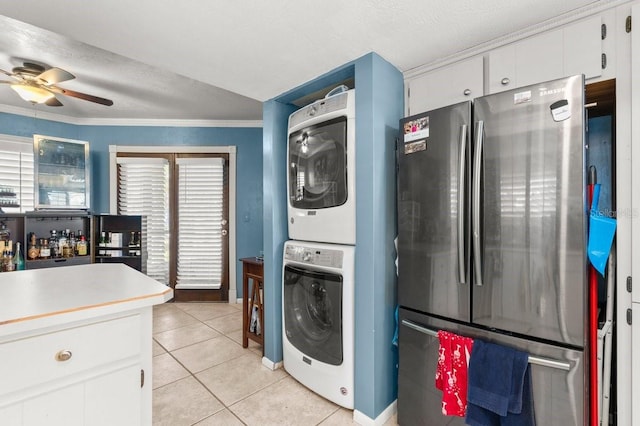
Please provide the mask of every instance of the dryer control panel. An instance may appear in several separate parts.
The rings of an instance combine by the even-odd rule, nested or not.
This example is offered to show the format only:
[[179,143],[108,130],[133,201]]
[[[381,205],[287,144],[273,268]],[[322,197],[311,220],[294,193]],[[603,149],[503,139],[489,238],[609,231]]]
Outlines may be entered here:
[[343,264],[343,257],[344,253],[340,250],[324,249],[293,245],[287,245],[285,248],[285,259],[297,262],[313,265],[336,268],[342,268]]

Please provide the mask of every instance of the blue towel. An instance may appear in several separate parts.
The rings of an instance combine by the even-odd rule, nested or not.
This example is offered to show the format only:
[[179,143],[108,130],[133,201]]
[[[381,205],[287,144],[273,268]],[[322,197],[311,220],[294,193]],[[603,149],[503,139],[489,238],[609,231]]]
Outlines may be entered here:
[[466,419],[466,423],[473,426],[514,425],[522,426],[535,425],[532,397],[530,373],[528,363],[528,354],[514,349],[486,342],[476,339],[474,345],[469,364],[468,403]]

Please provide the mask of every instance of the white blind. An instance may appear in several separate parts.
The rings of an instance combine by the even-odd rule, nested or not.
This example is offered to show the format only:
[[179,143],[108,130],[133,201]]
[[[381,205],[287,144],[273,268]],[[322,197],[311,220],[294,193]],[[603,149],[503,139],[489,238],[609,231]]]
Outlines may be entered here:
[[176,289],[218,289],[222,286],[223,258],[223,240],[222,236],[224,173],[224,159],[217,157],[212,158],[180,158],[176,160],[178,167],[178,186],[177,190],[178,206],[178,245]]
[[34,210],[34,176],[33,143],[14,141],[11,137],[0,135],[0,207],[7,213],[22,213]]
[[142,221],[143,273],[169,286],[169,238],[170,234],[169,217],[169,160],[162,158],[117,157],[119,186],[118,199],[118,210],[120,214],[129,215],[143,215]]

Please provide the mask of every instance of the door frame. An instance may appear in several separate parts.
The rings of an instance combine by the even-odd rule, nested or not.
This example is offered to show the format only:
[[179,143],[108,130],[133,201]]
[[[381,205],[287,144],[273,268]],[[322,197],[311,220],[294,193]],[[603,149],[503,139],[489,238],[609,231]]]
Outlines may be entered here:
[[236,154],[237,150],[236,146],[158,146],[120,145],[109,145],[109,164],[110,214],[117,214],[117,194],[110,188],[117,188],[117,170],[116,163],[117,153],[137,153],[160,154],[174,153],[179,154],[228,154],[229,159],[228,176],[228,209],[229,215],[228,222],[229,226],[228,251],[228,264],[227,262],[229,283],[228,288],[228,303],[237,303],[236,251]]

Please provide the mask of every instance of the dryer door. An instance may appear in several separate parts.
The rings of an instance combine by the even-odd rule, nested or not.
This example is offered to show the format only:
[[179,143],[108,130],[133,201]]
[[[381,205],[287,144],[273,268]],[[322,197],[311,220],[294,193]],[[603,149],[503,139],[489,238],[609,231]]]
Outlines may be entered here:
[[338,274],[314,271],[285,264],[284,273],[284,325],[286,337],[291,344],[308,357],[332,365],[339,365],[343,362],[342,329],[342,299],[343,277]]
[[319,209],[339,206],[344,204],[347,200],[347,157],[346,153],[347,133],[347,117],[341,117],[323,122],[289,134],[289,197],[291,206],[301,209]]

